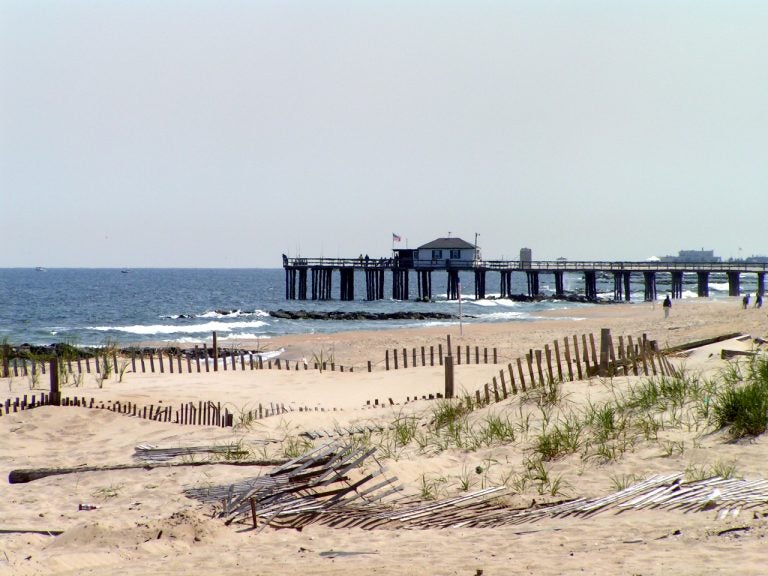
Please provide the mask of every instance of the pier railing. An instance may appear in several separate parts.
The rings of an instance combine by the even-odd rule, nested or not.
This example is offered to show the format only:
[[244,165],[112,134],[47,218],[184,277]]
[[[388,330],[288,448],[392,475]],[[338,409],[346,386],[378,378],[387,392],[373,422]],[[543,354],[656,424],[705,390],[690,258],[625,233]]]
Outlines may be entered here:
[[601,271],[606,272],[641,271],[669,272],[673,271],[692,272],[768,272],[768,263],[732,262],[676,262],[654,261],[611,261],[557,260],[553,261],[541,260],[524,261],[518,260],[478,260],[470,261],[458,259],[416,260],[401,262],[394,258],[296,258],[284,259],[284,268],[306,267],[349,268],[355,269],[378,268],[390,269],[404,267],[418,270],[463,269],[539,271],[566,272]]

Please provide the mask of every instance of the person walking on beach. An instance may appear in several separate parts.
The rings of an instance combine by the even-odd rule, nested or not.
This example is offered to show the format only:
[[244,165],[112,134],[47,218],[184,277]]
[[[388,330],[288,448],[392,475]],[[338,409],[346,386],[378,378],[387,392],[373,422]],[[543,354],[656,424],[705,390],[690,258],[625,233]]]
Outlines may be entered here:
[[667,294],[665,300],[663,301],[664,317],[668,319],[670,312],[672,304],[669,294]]
[[762,294],[759,292],[757,292],[754,306],[758,309],[762,307]]
[[750,295],[749,293],[744,296],[742,301],[743,303],[743,309],[747,309],[749,305],[750,299]]

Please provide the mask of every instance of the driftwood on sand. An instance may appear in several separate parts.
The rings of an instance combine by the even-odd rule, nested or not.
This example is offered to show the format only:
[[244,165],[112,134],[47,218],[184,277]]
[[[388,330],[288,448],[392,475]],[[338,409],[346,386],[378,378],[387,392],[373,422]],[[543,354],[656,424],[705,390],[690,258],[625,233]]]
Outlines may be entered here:
[[187,466],[227,465],[238,466],[274,466],[284,464],[287,459],[268,459],[262,460],[206,461],[148,464],[128,464],[101,466],[83,466],[59,468],[37,468],[12,470],[9,474],[9,484],[16,484],[25,483],[50,476],[86,472],[95,472],[136,469],[144,469],[149,470],[159,468]]

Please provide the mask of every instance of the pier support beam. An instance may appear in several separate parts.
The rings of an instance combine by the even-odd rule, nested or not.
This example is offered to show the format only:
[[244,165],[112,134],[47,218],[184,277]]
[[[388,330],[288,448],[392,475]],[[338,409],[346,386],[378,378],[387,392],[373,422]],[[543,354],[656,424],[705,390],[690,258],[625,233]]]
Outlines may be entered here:
[[596,271],[584,271],[585,296],[588,301],[597,301],[597,292]]
[[298,269],[298,298],[301,300],[307,300],[307,287],[308,283],[307,278],[307,268],[303,267]]
[[709,288],[708,284],[709,280],[709,271],[697,271],[697,291],[698,297],[709,297]]
[[729,286],[729,296],[740,296],[740,273],[737,271],[728,271],[727,274]]
[[512,270],[501,270],[500,273],[500,296],[503,298],[508,298],[512,296]]
[[368,301],[383,299],[384,279],[384,272],[383,268],[365,268],[366,286],[366,296]]
[[431,270],[417,270],[418,296],[419,300],[426,301],[432,300]]
[[562,297],[565,295],[564,284],[564,271],[554,271],[555,289],[555,297]]
[[354,268],[340,268],[340,299],[343,301],[350,301],[354,300]]
[[398,300],[409,300],[409,271],[405,268],[394,268],[393,271],[393,290],[392,288],[393,299]]
[[683,271],[671,271],[671,295],[673,299],[678,299],[682,298],[683,290]]
[[447,270],[448,275],[447,290],[447,298],[450,300],[458,300],[460,292],[460,286],[459,271],[454,269]]
[[644,299],[646,302],[651,301],[655,301],[657,297],[656,280],[656,275],[655,271],[644,271]]
[[532,297],[539,295],[539,275],[538,271],[532,271],[528,270],[530,271],[526,271],[528,287],[528,295]]
[[765,272],[757,272],[757,294],[761,296],[765,296]]
[[630,282],[631,272],[623,271],[613,271],[614,279],[614,301],[629,301],[631,296],[630,291]]
[[297,283],[298,285],[298,299],[303,300],[307,299],[307,267],[285,267],[286,277],[286,300],[293,300],[297,299]]
[[625,301],[629,302],[631,298],[631,272],[625,270],[624,275],[624,281]]
[[285,267],[285,296],[286,300],[292,300],[296,299],[295,281],[296,277],[296,269]]
[[332,277],[333,267],[321,267],[312,267],[312,300],[331,300],[332,286]]
[[484,269],[475,269],[475,298],[479,300],[480,299],[485,299],[486,295],[485,284],[485,278],[486,278]]
[[622,272],[613,272],[614,286],[614,301],[619,301],[623,300],[623,291]]

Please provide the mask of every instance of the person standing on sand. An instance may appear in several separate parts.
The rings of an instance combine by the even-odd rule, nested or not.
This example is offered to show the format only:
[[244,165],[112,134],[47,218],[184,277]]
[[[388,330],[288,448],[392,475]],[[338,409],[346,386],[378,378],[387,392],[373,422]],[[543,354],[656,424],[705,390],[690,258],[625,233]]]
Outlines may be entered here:
[[743,298],[742,302],[743,304],[743,309],[747,309],[749,305],[750,299],[750,294],[746,294]]
[[762,294],[759,293],[761,292],[757,292],[756,295],[755,304],[754,306],[758,309],[762,307],[762,303],[763,299],[762,298]]
[[669,294],[667,294],[667,295],[664,301],[663,300],[664,317],[668,319],[670,312],[672,304]]

